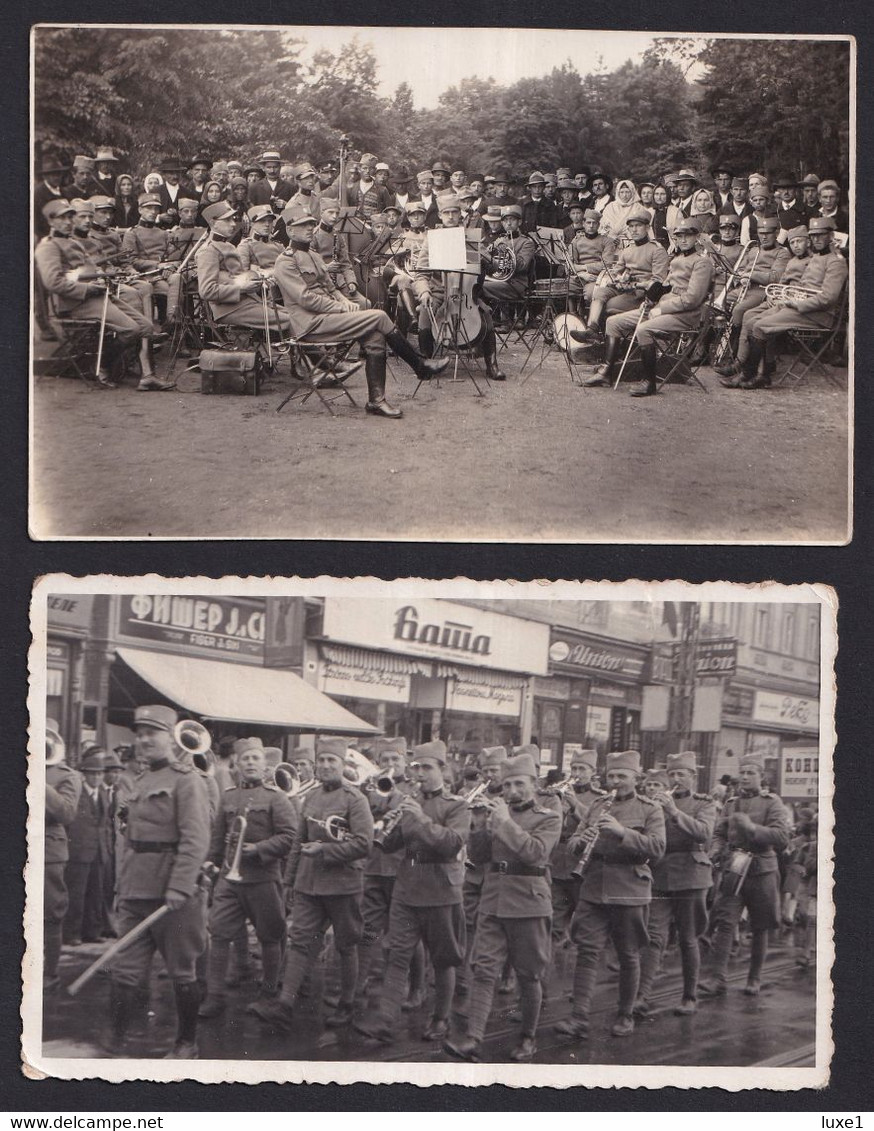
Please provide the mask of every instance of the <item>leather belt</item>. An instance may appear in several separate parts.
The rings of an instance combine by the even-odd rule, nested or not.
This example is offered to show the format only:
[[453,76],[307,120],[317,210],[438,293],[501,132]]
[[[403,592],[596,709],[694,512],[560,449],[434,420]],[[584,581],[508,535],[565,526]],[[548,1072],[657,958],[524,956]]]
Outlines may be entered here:
[[636,856],[628,858],[619,858],[609,857],[601,853],[593,852],[591,859],[607,863],[634,865],[642,865],[650,862],[648,857],[640,856]]
[[529,866],[518,863],[505,861],[500,861],[496,862],[492,862],[489,867],[490,872],[505,875],[528,876],[546,876],[548,869],[545,867]]
[[130,840],[129,845],[134,852],[139,854],[156,853],[175,853],[178,847],[176,842],[156,842],[138,841]]
[[408,858],[412,865],[426,865],[449,864],[454,862],[449,860],[425,853],[411,853]]

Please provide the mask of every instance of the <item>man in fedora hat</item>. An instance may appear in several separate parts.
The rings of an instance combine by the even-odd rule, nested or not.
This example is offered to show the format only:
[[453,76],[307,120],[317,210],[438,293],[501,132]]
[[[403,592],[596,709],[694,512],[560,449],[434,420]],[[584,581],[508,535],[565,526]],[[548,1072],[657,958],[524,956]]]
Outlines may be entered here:
[[786,238],[785,234],[788,230],[806,222],[806,213],[797,196],[797,178],[791,174],[779,174],[773,179],[772,188],[781,230],[778,238],[780,243],[785,243]]
[[[285,876],[293,903],[289,946],[281,993],[275,1000],[255,1002],[249,1010],[267,1028],[275,1032],[289,1032],[295,1028],[294,1009],[300,987],[317,960],[326,930],[332,926],[340,967],[340,998],[336,1011],[325,1020],[329,1026],[344,1027],[351,1021],[358,974],[358,946],[363,931],[362,904],[364,864],[373,844],[373,822],[367,801],[360,790],[345,779],[347,740],[337,737],[321,737],[317,741],[315,763],[319,786],[305,793]],[[339,825],[343,832],[331,832]]]
[[61,199],[66,199],[60,187],[67,167],[61,160],[51,155],[42,155],[39,166],[39,173],[40,181],[35,187],[33,193],[34,221],[34,234],[38,240],[49,233],[49,225],[44,216],[42,211],[45,205],[51,201]]
[[[222,870],[215,886],[209,920],[210,944],[207,980],[207,996],[199,1010],[199,1017],[210,1019],[223,1014],[226,1002],[226,980],[231,944],[251,921],[261,948],[262,976],[259,1000],[271,1001],[277,997],[283,944],[286,933],[284,906],[281,884],[284,865],[293,843],[298,823],[297,814],[285,793],[274,784],[266,784],[266,752],[260,737],[247,737],[234,742],[234,756],[239,775],[239,784],[223,791],[212,830],[208,858],[211,865]],[[246,822],[241,834],[241,847],[232,838],[239,816]]]
[[[764,763],[759,755],[746,755],[739,760],[739,794],[726,801],[715,827],[711,855],[716,867],[723,869],[723,877],[712,910],[713,943],[708,966],[708,980],[699,985],[700,992],[708,996],[723,996],[727,991],[726,976],[734,937],[743,909],[747,909],[752,936],[751,953],[745,992],[755,997],[760,992],[761,978],[768,947],[768,931],[780,925],[780,881],[777,856],[788,844],[792,831],[788,812],[780,798],[762,790]],[[750,854],[749,868],[738,892],[736,884],[728,884],[732,859],[738,852]]]
[[489,178],[490,183],[487,189],[484,202],[486,207],[497,207],[501,208],[515,202],[515,198],[510,191],[511,179],[507,171],[499,169]]
[[618,1016],[611,1030],[614,1037],[630,1036],[634,1030],[633,1010],[639,984],[641,948],[647,944],[646,912],[651,900],[652,876],[651,867],[664,853],[666,838],[663,808],[636,793],[635,788],[641,774],[640,754],[636,750],[607,754],[606,783],[609,794],[591,804],[584,829],[570,844],[581,855],[589,841],[595,843],[581,884],[580,897],[570,933],[577,950],[570,1017],[556,1026],[555,1033],[572,1040],[586,1040],[590,1035],[590,1014],[600,958],[609,938],[613,941],[619,961]]
[[546,183],[544,175],[538,172],[533,172],[527,182],[528,195],[521,201],[522,213],[521,231],[526,234],[533,231],[542,226],[551,227],[558,227],[558,209],[554,200],[547,198],[544,191]]
[[249,184],[249,205],[270,203],[275,213],[279,214],[297,190],[294,185],[281,177],[280,170],[283,162],[279,150],[267,149],[257,158],[257,166],[264,170],[264,179]]
[[434,192],[437,197],[449,193],[454,194],[454,189],[450,182],[451,171],[448,165],[441,161],[437,160],[431,166],[430,170],[433,178]]
[[170,226],[178,220],[178,200],[180,195],[184,195],[180,180],[183,169],[182,161],[174,156],[162,161],[158,167],[163,179],[163,183],[158,188],[157,194],[160,198],[161,212],[170,218]]
[[166,1058],[195,1059],[199,1056],[196,1040],[197,1018],[200,996],[196,980],[196,962],[206,946],[205,901],[198,883],[209,845],[210,821],[207,794],[192,767],[177,760],[174,731],[178,718],[175,710],[162,704],[136,707],[133,722],[138,752],[148,766],[120,814],[124,834],[118,874],[118,934],[124,936],[156,910],[168,908],[161,918],[117,956],[111,968],[110,997],[111,1028],[108,1047],[122,1055],[128,1031],[149,975],[155,950],[160,951],[173,986],[177,1018],[176,1039]]
[[674,185],[677,195],[676,203],[669,206],[667,212],[667,228],[670,233],[682,217],[684,220],[689,218],[694,192],[700,183],[692,170],[682,168],[674,177]]
[[480,900],[466,1036],[453,1038],[444,1043],[445,1051],[463,1060],[478,1060],[497,982],[508,960],[517,977],[521,999],[522,1031],[520,1041],[509,1054],[514,1062],[529,1062],[536,1052],[536,1033],[542,1002],[542,985],[551,957],[550,933],[551,903],[549,861],[560,835],[562,819],[554,807],[538,804],[536,792],[539,767],[534,755],[526,749],[501,763],[502,795],[474,813],[467,847],[471,861],[484,867],[484,881]]
[[440,739],[414,746],[409,766],[418,788],[415,795],[407,795],[397,805],[403,816],[380,843],[385,852],[403,851],[404,855],[397,872],[389,917],[389,961],[383,985],[378,1016],[373,1022],[363,1021],[354,1026],[360,1033],[386,1044],[397,1039],[396,1025],[407,988],[414,952],[421,941],[425,945],[434,968],[434,999],[432,1015],[424,1033],[425,1040],[443,1041],[448,1034],[448,1021],[455,985],[455,971],[464,961],[464,916],[462,904],[463,852],[470,826],[470,813],[464,800],[446,791],[443,774],[447,761],[446,745]]
[[712,886],[712,869],[709,852],[717,814],[715,801],[708,794],[694,792],[697,781],[697,756],[693,751],[667,755],[666,784],[651,796],[664,810],[666,829],[666,854],[653,865],[653,894],[648,921],[649,943],[641,953],[641,974],[634,1014],[642,1018],[649,1014],[651,997],[658,978],[673,921],[679,945],[683,978],[682,999],[674,1011],[678,1015],[691,1015],[697,1008],[697,987],[700,965],[699,938],[707,927],[706,893]]
[[814,215],[819,215],[819,186],[821,182],[817,174],[813,173],[808,173],[796,184],[800,194],[800,198],[797,202],[797,206],[804,216],[805,223]]
[[[388,188],[393,194],[392,201],[403,209],[402,216],[406,217],[406,207],[409,202],[414,198],[410,190],[413,178],[406,166],[402,165],[392,171],[388,183]],[[405,217],[402,222],[404,227],[408,226]]]
[[212,165],[211,157],[202,152],[195,155],[192,159],[187,170],[190,180],[189,191],[200,199],[207,183]]

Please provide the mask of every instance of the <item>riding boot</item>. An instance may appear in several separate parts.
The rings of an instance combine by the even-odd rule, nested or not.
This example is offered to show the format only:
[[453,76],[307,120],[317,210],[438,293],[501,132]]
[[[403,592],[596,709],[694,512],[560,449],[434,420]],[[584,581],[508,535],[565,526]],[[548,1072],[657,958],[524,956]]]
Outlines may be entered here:
[[419,348],[421,354],[425,357],[432,357],[435,350],[435,344],[432,331],[428,328],[419,328],[418,332]]
[[653,343],[645,345],[640,345],[640,357],[643,375],[643,380],[634,386],[630,391],[630,395],[634,397],[641,397],[654,395],[658,392],[656,376],[657,356],[657,346]]
[[449,358],[434,360],[429,357],[424,357],[413,348],[408,341],[397,329],[386,335],[386,341],[398,357],[406,363],[414,372],[420,381],[428,380],[445,369],[449,363]]
[[500,370],[497,360],[497,348],[496,337],[494,329],[489,329],[486,334],[482,344],[482,348],[486,371],[486,376],[489,381],[506,381],[506,374]]
[[177,1034],[173,1049],[164,1057],[171,1059],[197,1059],[199,1054],[196,1042],[198,1013],[200,1001],[200,994],[196,982],[174,982],[174,988],[177,1016]]
[[761,374],[765,387],[769,387],[771,383],[771,379],[776,371],[776,344],[774,338],[768,338],[764,344],[764,352],[761,367]]
[[226,992],[225,981],[230,951],[230,944],[228,940],[212,938],[210,946],[207,979],[207,996],[199,1009],[199,1016],[203,1018],[215,1018],[223,1013],[226,1005]]
[[621,341],[620,337],[608,336],[606,340],[605,360],[594,368],[592,376],[586,379],[583,383],[585,387],[591,387],[610,386],[614,380],[616,364],[619,356]]
[[386,368],[386,355],[381,352],[367,352],[365,363],[366,378],[368,389],[368,401],[366,405],[366,413],[396,419],[402,417],[402,412],[389,404],[385,398]]
[[134,1007],[135,987],[113,981],[110,984],[110,1031],[105,1040],[106,1050],[120,1056],[125,1050],[126,1040],[130,1030],[131,1015]]
[[166,391],[175,388],[175,381],[163,381],[156,376],[153,369],[151,340],[144,337],[140,349],[140,360],[142,372],[142,376],[137,386],[137,391]]
[[763,379],[758,378],[758,368],[764,352],[764,341],[751,336],[749,340],[749,353],[743,365],[743,379],[738,387],[745,389],[754,389],[770,385],[770,377]]
[[[714,371],[718,376],[728,379],[738,376],[741,372],[740,366],[737,359],[741,330],[740,326],[732,326],[729,333],[729,357],[720,365],[714,367]],[[738,387],[737,382],[732,382],[728,387]]]

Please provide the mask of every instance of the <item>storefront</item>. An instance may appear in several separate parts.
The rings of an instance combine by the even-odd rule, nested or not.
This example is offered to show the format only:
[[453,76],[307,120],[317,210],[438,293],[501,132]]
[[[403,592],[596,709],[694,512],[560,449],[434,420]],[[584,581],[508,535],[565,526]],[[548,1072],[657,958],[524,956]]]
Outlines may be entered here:
[[639,747],[640,731],[641,689],[649,648],[645,645],[555,627],[550,630],[548,678],[535,678],[532,683],[533,703],[532,734],[543,750],[549,752],[548,760],[566,770],[574,752],[582,748],[597,748],[601,761],[607,752]]
[[412,744],[442,737],[453,754],[477,752],[482,746],[520,744],[530,730],[528,686],[531,676],[546,673],[549,627],[537,622],[443,600],[417,599],[414,604],[392,599],[325,598],[320,622],[309,636],[306,668],[315,672],[319,689],[387,734],[403,736]]
[[56,720],[67,745],[75,749],[82,724],[83,652],[90,628],[93,600],[91,595],[58,595],[47,597],[46,717]]

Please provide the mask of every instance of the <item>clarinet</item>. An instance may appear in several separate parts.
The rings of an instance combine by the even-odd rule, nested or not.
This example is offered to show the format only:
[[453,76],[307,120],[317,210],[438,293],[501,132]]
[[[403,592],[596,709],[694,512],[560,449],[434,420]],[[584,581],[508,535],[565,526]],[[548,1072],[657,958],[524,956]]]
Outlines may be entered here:
[[[595,845],[600,835],[596,830],[596,835],[587,841],[579,862],[571,874],[578,878],[583,876],[589,864],[594,852]],[[617,790],[613,789],[610,793],[603,805],[600,815],[609,812],[616,800],[617,796]]]

